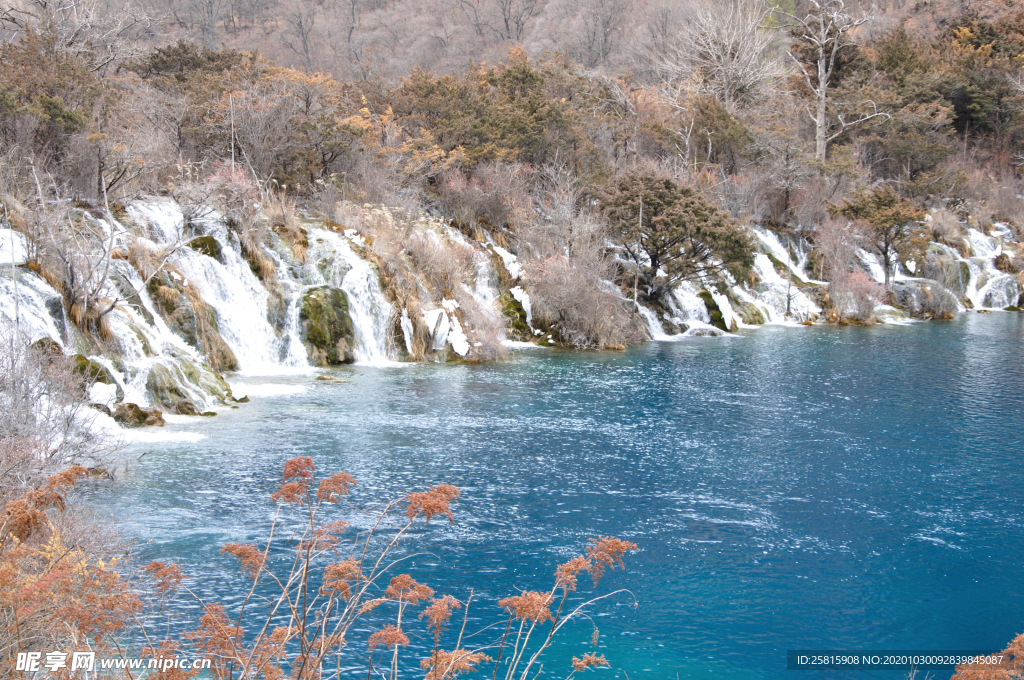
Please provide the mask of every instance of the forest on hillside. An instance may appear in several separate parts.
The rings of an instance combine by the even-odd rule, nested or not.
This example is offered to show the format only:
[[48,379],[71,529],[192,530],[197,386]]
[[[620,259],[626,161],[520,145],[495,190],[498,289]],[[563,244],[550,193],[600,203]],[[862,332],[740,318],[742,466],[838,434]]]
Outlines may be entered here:
[[[674,283],[721,271],[754,284],[740,226],[756,224],[804,238],[814,247],[809,266],[829,287],[833,317],[869,320],[873,301],[887,298],[862,273],[854,253],[861,247],[878,253],[888,276],[914,247],[933,240],[964,251],[964,229],[1000,222],[1020,232],[1024,121],[1024,10],[988,5],[847,6],[840,0],[806,0],[783,6],[752,0],[653,4],[623,0],[506,0],[421,4],[415,12],[402,3],[176,3],[168,12],[142,4],[17,1],[0,14],[0,191],[13,224],[34,225],[39,267],[65,296],[68,308],[103,313],[69,255],[96,237],[59,226],[69,200],[116,207],[144,194],[169,193],[192,218],[215,204],[228,216],[255,260],[271,229],[305,246],[288,213],[295,200],[340,223],[346,200],[438,215],[472,235],[488,230],[534,266],[537,306],[573,345],[622,344],[636,338],[620,298],[601,282],[611,281],[655,304]],[[251,207],[272,194],[283,213],[268,225]],[[1024,263],[1009,246],[995,267],[1016,276]],[[956,277],[954,262],[931,262],[930,279]],[[925,312],[944,317],[956,308],[946,295]],[[73,312],[85,326],[97,319]]]

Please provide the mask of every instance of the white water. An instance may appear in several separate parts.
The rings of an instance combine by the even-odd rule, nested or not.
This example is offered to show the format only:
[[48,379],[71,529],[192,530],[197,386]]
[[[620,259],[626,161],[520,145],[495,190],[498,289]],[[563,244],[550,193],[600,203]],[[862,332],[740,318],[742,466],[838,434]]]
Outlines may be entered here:
[[[357,363],[373,366],[394,365],[392,348],[397,339],[412,354],[414,325],[404,308],[400,317],[383,292],[376,268],[360,255],[369,242],[353,229],[340,236],[315,224],[304,224],[310,242],[304,263],[300,264],[282,241],[263,252],[276,263],[276,280],[266,284],[254,275],[235,238],[216,214],[202,221],[199,229],[221,244],[221,262],[182,245],[182,214],[174,203],[166,199],[151,199],[128,206],[131,223],[100,223],[104,230],[114,229],[118,247],[127,249],[130,238],[141,238],[159,259],[167,247],[179,246],[168,260],[168,273],[180,283],[192,289],[214,310],[219,333],[235,355],[242,375],[271,375],[312,372],[301,337],[300,305],[304,295],[313,286],[332,285],[346,292],[355,338],[354,353]],[[27,343],[47,336],[73,352],[83,352],[108,367],[128,401],[148,405],[147,382],[151,370],[159,365],[174,375],[180,389],[203,409],[215,406],[210,387],[216,379],[200,352],[178,337],[159,314],[139,275],[125,260],[115,260],[111,267],[138,292],[138,308],[124,303],[107,317],[114,337],[107,357],[64,320],[59,294],[38,276],[22,268],[18,270],[18,328]],[[801,287],[823,285],[806,272],[808,244],[756,227],[754,269],[760,281],[756,287],[707,280],[704,285],[721,310],[726,327],[746,327],[739,313],[746,304],[759,310],[767,323],[792,324],[817,318],[822,312]],[[1021,291],[1017,277],[994,269],[993,258],[1002,253],[1014,254],[1003,245],[1013,234],[1004,226],[987,235],[969,228],[966,241],[972,252],[966,259],[947,245],[931,244],[931,249],[968,270],[963,295],[976,309],[999,309],[1016,303]],[[445,239],[472,250],[473,282],[462,289],[485,312],[500,320],[498,280],[488,248],[499,258],[513,280],[521,278],[529,265],[488,239],[488,245],[473,242],[437,221],[423,220],[420,226],[443,246]],[[665,301],[666,314],[642,306],[638,310],[653,339],[662,341],[723,332],[710,326],[709,314],[696,286],[683,282]],[[472,351],[458,303],[454,299],[422,300],[434,350],[449,346],[461,357]],[[0,229],[0,261],[0,309],[0,322],[8,332],[14,327],[14,287],[9,266],[13,250],[15,262],[24,261],[27,249],[22,235]],[[893,280],[911,286],[932,286],[906,263],[899,263]],[[865,270],[880,283],[885,277],[876,255],[862,249],[857,255]],[[509,291],[522,305],[532,329],[531,300],[519,284]],[[878,314],[885,322],[903,322],[907,316],[892,308],[878,307]],[[110,400],[109,387],[95,392],[105,402]],[[397,321],[403,337],[391,340]],[[116,294],[110,282],[108,294]]]
[[[757,307],[769,324],[793,324],[815,319],[822,311],[800,288],[800,283],[825,284],[810,277],[804,269],[808,257],[801,249],[798,261],[794,263],[788,249],[784,247],[775,233],[761,229],[754,229],[759,246],[768,252],[755,252],[754,271],[761,281],[755,289],[749,291],[739,286],[733,287],[732,292],[736,297]],[[786,268],[784,276],[777,271],[769,253]]]
[[348,296],[349,314],[352,322],[356,344],[354,351],[356,363],[373,366],[387,366],[396,364],[389,356],[389,334],[395,311],[384,295],[375,269],[353,251],[347,238],[322,229],[307,227],[309,238],[309,247],[303,272],[308,283],[312,285],[328,284],[340,288]]

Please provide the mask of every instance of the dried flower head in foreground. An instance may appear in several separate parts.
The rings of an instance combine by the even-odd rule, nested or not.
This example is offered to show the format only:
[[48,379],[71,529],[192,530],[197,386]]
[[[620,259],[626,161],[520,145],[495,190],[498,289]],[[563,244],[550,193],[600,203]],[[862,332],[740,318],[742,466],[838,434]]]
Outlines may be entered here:
[[162,596],[176,589],[183,579],[184,575],[176,564],[170,564],[159,561],[154,561],[144,566],[142,570],[154,580],[157,594]]
[[356,479],[346,472],[342,472],[333,474],[321,482],[317,490],[317,499],[325,501],[335,503],[339,502],[341,496],[349,495],[351,487],[357,485]]
[[458,488],[448,484],[440,484],[432,487],[426,492],[413,492],[408,494],[406,498],[409,504],[406,513],[411,520],[422,514],[428,523],[435,516],[446,516],[453,524],[454,520],[453,514],[450,508],[450,503],[458,499],[460,492]]
[[321,592],[336,594],[347,601],[351,595],[351,588],[350,581],[358,581],[362,579],[360,564],[355,558],[351,557],[343,562],[327,565],[324,570]]
[[431,604],[424,609],[419,618],[427,618],[427,628],[433,632],[435,639],[439,637],[444,627],[450,619],[453,611],[458,610],[461,606],[458,600],[450,595],[444,595],[443,597],[434,599]]
[[429,599],[434,595],[434,591],[430,588],[424,585],[418,583],[408,574],[399,574],[391,579],[388,587],[384,593],[386,597],[396,600],[401,600],[410,604],[414,605],[423,600]]
[[622,557],[626,551],[637,550],[637,545],[631,542],[611,537],[601,537],[587,540],[594,545],[588,545],[586,549],[587,557],[594,561],[590,571],[595,586],[603,575],[605,567],[613,569],[616,564],[624,568]]
[[243,573],[250,578],[255,579],[263,569],[265,558],[264,554],[253,544],[245,544],[230,543],[225,545],[221,548],[221,552],[231,555],[238,559],[241,565]]
[[586,670],[588,668],[593,667],[610,666],[604,656],[594,653],[585,653],[582,659],[573,656],[572,660],[573,672]]
[[310,457],[300,457],[287,460],[284,468],[282,482],[277,492],[271,495],[271,501],[279,503],[284,502],[296,505],[305,502],[310,482],[313,478],[314,464]]
[[542,593],[534,591],[524,591],[518,596],[509,597],[499,601],[498,605],[520,620],[528,620],[534,623],[540,623],[546,620],[554,620],[549,608],[552,598],[551,593]]
[[369,649],[372,650],[379,646],[384,646],[388,648],[392,648],[396,645],[407,646],[409,642],[409,638],[398,628],[394,625],[388,624],[370,636],[368,642]]
[[557,587],[561,587],[567,592],[575,591],[577,586],[577,576],[582,571],[590,571],[593,565],[591,561],[582,556],[578,556],[557,567],[555,575]]
[[6,519],[2,524],[8,533],[14,536],[18,541],[23,542],[30,536],[48,525],[46,511],[52,509],[62,512],[66,509],[66,494],[75,484],[79,477],[87,477],[88,471],[83,466],[75,466],[48,478],[43,486],[28,493],[23,497],[6,505]]
[[1014,638],[1002,653],[1003,658],[1002,663],[999,667],[995,667],[969,664],[961,664],[956,666],[956,672],[950,680],[1015,680],[1024,677],[1024,633]]
[[458,649],[451,652],[439,650],[436,655],[421,660],[421,668],[429,670],[424,680],[442,680],[446,678],[453,678],[462,673],[473,672],[477,670],[476,666],[480,663],[493,660],[482,652],[473,652],[463,649]]

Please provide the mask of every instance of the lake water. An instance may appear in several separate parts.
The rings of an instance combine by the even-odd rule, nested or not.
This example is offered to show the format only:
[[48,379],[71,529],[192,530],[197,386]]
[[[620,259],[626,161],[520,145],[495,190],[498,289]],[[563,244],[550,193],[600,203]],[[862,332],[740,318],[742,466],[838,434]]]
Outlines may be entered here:
[[[285,459],[310,455],[324,473],[346,469],[358,479],[360,501],[389,498],[440,481],[461,487],[455,526],[435,522],[404,545],[410,570],[419,581],[463,599],[474,588],[473,619],[504,622],[494,602],[521,589],[545,589],[555,565],[580,551],[590,535],[614,535],[634,541],[642,549],[628,558],[628,569],[607,574],[599,589],[630,588],[637,600],[624,596],[595,608],[601,650],[615,668],[600,677],[661,678],[724,678],[843,677],[835,672],[785,671],[787,649],[999,649],[1024,628],[1024,420],[1024,315],[1000,313],[895,328],[762,328],[734,337],[651,344],[622,353],[520,352],[505,362],[488,365],[417,365],[398,368],[338,370],[343,385],[304,378],[236,378],[253,394],[279,391],[221,416],[165,427],[165,431],[203,434],[201,441],[134,444],[129,452],[144,456],[117,485],[97,485],[87,493],[138,537],[139,558],[179,561],[197,592],[232,604],[244,586],[234,561],[217,553],[223,542],[248,542],[264,535],[273,510],[266,497],[276,488]],[[570,657],[590,650],[591,621],[566,629],[545,665],[544,677],[565,678]],[[847,677],[899,677],[898,673],[861,673]]]

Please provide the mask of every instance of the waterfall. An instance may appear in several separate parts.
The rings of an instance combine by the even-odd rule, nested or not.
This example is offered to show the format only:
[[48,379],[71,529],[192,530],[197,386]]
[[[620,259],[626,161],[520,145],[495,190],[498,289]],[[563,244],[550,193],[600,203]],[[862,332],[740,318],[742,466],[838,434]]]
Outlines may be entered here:
[[[775,238],[774,242],[766,237],[758,237],[761,243],[769,244],[776,259],[784,263],[787,269],[787,279],[779,274],[767,253],[756,253],[754,259],[754,271],[760,279],[759,285],[749,293],[738,286],[733,288],[734,294],[743,301],[751,303],[761,311],[765,318],[766,323],[778,324],[797,323],[812,319],[821,313],[820,309],[799,287],[798,282],[820,283],[809,279],[802,269],[790,261],[788,253]],[[787,260],[781,260],[780,254],[784,254]]]
[[[221,260],[204,255],[184,246],[180,249],[172,265],[199,291],[204,302],[216,311],[218,332],[236,356],[240,373],[254,375],[271,375],[307,372],[309,367],[304,350],[296,352],[289,337],[280,337],[268,320],[268,305],[271,294],[253,272],[241,253],[240,243],[219,219],[207,219],[200,222],[205,235],[214,237],[221,247]],[[129,206],[129,213],[146,222],[157,236],[162,237],[164,243],[175,243],[181,232],[182,213],[172,201],[153,201]],[[279,265],[278,272],[286,272],[287,268]]]
[[352,322],[356,342],[355,355],[357,363],[375,366],[386,366],[396,364],[389,357],[389,338],[395,311],[384,295],[376,272],[373,267],[353,251],[347,238],[323,229],[308,228],[309,242],[306,264],[303,271],[308,283],[315,285],[333,285],[344,291],[348,297],[349,313]]

